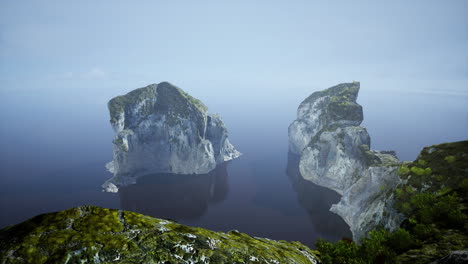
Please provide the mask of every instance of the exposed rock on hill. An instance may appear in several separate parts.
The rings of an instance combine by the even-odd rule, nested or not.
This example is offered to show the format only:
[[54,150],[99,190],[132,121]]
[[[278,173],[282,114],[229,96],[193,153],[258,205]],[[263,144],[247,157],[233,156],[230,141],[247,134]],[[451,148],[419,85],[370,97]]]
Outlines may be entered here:
[[460,250],[458,251],[454,251],[450,253],[450,254],[439,260],[430,263],[433,264],[459,264],[468,263],[468,250]]
[[297,242],[276,241],[263,238],[256,238],[234,231],[227,233],[215,232],[200,228],[189,227],[170,221],[150,217],[127,211],[107,209],[91,206],[83,206],[59,212],[40,215],[17,225],[0,230],[0,263],[155,263],[310,263],[318,263],[315,251]]
[[194,174],[205,174],[214,169],[217,164],[236,158],[241,154],[229,143],[227,130],[219,116],[207,113],[207,107],[199,100],[194,98],[179,88],[167,82],[157,83],[132,91],[125,95],[116,97],[109,101],[110,121],[116,135],[113,142],[114,148],[114,160],[106,165],[109,171],[115,175],[102,186],[106,191],[117,192],[119,187],[134,183],[137,177],[144,175],[157,173]]

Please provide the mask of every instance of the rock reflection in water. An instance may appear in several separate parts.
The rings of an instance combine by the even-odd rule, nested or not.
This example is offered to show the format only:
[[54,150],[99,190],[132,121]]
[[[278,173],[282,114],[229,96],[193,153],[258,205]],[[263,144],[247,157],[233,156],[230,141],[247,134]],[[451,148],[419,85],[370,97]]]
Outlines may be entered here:
[[122,209],[136,212],[155,217],[175,220],[190,219],[197,219],[205,213],[209,205],[224,200],[228,192],[227,163],[225,162],[217,166],[214,170],[207,174],[189,175],[182,175],[167,173],[147,175],[139,178],[136,184],[124,187],[119,190],[120,203]]
[[349,238],[353,237],[349,227],[339,216],[329,211],[331,205],[339,202],[341,198],[339,194],[332,190],[317,185],[304,179],[301,175],[299,169],[299,156],[289,152],[288,157],[287,174],[292,183],[292,185],[298,196],[298,202],[307,211],[316,231],[320,233],[318,237],[323,237],[333,241],[341,239],[344,237]]

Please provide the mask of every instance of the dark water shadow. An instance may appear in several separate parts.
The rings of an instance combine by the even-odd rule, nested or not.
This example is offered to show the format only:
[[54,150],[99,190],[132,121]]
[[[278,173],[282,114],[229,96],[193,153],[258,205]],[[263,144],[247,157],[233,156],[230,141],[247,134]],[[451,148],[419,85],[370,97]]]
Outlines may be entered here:
[[351,238],[352,234],[349,227],[341,217],[329,211],[332,204],[338,203],[341,198],[339,194],[332,190],[324,187],[319,186],[303,178],[299,169],[299,156],[288,152],[288,164],[286,172],[292,184],[293,188],[297,194],[297,198],[299,203],[308,213],[310,220],[314,227],[320,235],[318,236],[334,241],[344,238]]
[[227,163],[223,163],[207,174],[189,175],[185,175],[166,173],[146,175],[138,179],[136,184],[124,187],[119,190],[120,203],[122,209],[131,211],[155,217],[176,220],[193,219],[197,219],[204,215],[210,204],[214,204],[225,200],[229,188],[228,184]]

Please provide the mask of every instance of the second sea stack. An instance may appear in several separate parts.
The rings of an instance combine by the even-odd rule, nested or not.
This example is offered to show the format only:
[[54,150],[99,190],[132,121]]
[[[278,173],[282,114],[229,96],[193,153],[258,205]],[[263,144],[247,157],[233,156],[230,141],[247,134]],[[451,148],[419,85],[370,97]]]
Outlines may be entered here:
[[393,197],[385,197],[386,193],[400,182],[397,172],[399,163],[394,151],[377,151],[371,150],[371,140],[366,128],[360,125],[363,120],[363,107],[356,102],[360,87],[360,82],[351,82],[337,85],[322,91],[315,92],[303,101],[300,105],[297,112],[297,119],[289,126],[289,151],[300,157],[299,169],[303,178],[321,186],[334,190],[342,196],[340,202],[332,206],[331,211],[341,216],[345,222],[349,225],[355,240],[359,240],[371,230],[380,225],[392,230],[399,226],[402,217],[391,206]]

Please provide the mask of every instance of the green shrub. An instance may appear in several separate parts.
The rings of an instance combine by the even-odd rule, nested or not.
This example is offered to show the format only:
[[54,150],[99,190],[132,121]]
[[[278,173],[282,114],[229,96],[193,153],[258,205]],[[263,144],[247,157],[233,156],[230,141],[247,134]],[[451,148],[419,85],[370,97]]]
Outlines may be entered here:
[[423,240],[428,240],[434,236],[435,235],[435,231],[433,227],[431,225],[425,224],[415,224],[417,225],[413,228],[412,232],[418,239]]
[[396,197],[399,198],[403,195],[403,190],[400,188],[396,188],[395,191]]
[[410,168],[412,169],[410,169],[412,173],[414,173],[419,176],[421,176],[425,174],[425,170],[421,168],[414,166],[412,167]]
[[411,202],[412,209],[421,209],[426,207],[429,205],[433,204],[435,200],[435,196],[432,194],[428,192],[424,192],[422,193],[418,193],[411,197],[410,204]]
[[452,155],[448,156],[447,156],[443,159],[449,163],[454,163],[456,161],[456,157]]
[[398,250],[403,250],[409,248],[414,244],[411,236],[404,230],[397,230],[395,234],[389,232],[383,229],[379,229],[370,232],[367,238],[363,238],[362,243],[358,245],[351,241],[345,240],[341,240],[335,243],[331,243],[320,238],[316,243],[316,248],[320,253],[320,258],[324,264],[341,264],[383,263],[393,263],[396,255],[395,250],[391,248],[395,245]]
[[436,181],[441,182],[446,178],[442,175],[436,175],[434,176],[433,176]]
[[401,176],[407,175],[410,171],[410,170],[407,166],[403,165],[399,167],[398,171],[398,175]]
[[358,254],[358,246],[354,242],[345,240],[341,240],[335,243],[331,243],[323,239],[319,239],[316,243],[316,248],[320,253],[320,258],[324,264],[352,264],[356,263],[356,264],[360,263],[360,257]]
[[452,194],[447,195],[439,199],[439,201],[433,205],[434,217],[436,222],[440,225],[444,227],[451,228],[463,228],[464,224],[466,221],[466,215],[462,211],[463,206],[456,192]]
[[391,250],[386,247],[386,242],[388,238],[389,233],[385,230],[381,229],[377,229],[370,232],[367,238],[363,239],[360,250],[361,254],[365,256],[367,263],[375,263],[377,259],[386,259],[392,255]]
[[401,209],[402,213],[407,214],[405,215],[409,215],[411,212],[411,207],[410,203],[406,202],[401,205]]
[[421,159],[419,159],[418,162],[419,165],[422,166],[426,166],[427,162],[425,160]]
[[405,187],[405,192],[411,194],[414,192],[414,188],[412,186],[408,185],[406,186]]
[[428,167],[429,168],[425,168],[424,171],[423,175],[428,176],[432,174],[432,169]]
[[436,192],[436,195],[439,196],[443,196],[451,192],[453,190],[449,187],[444,187],[442,188]]
[[466,195],[467,191],[468,193],[468,179],[465,179],[461,182],[460,187]]
[[414,237],[406,230],[402,228],[400,228],[389,234],[386,242],[387,246],[399,254],[404,252],[412,248],[417,244],[415,241]]

